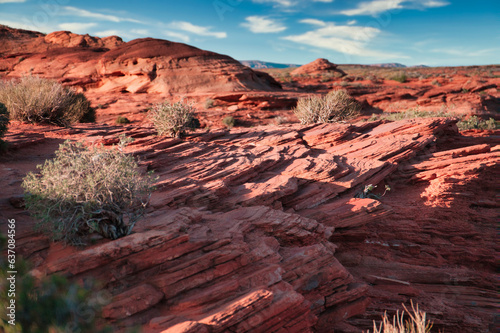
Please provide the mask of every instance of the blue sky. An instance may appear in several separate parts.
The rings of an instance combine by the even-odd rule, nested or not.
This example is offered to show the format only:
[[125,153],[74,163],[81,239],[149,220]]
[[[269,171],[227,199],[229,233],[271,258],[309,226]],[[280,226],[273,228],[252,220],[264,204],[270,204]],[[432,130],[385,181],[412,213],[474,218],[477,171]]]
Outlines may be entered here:
[[0,24],[45,32],[63,30],[100,36],[118,35],[127,41],[137,38],[152,37],[186,43],[201,48],[228,55],[239,60],[261,60],[274,62],[304,64],[322,56],[337,64],[359,63],[364,64],[397,62],[409,65],[450,66],[500,64],[500,1],[496,0],[272,0],[192,0],[136,1],[10,0],[0,0]]

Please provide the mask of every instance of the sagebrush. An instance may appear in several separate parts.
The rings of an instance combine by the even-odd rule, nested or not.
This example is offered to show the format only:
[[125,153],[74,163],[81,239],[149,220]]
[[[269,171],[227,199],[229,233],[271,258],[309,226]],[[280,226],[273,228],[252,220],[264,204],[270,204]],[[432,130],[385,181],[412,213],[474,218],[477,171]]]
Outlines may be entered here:
[[187,130],[193,130],[199,126],[199,122],[195,117],[196,109],[192,103],[186,103],[183,101],[172,103],[166,100],[165,102],[154,105],[150,112],[150,117],[159,135],[167,135],[172,137],[179,138],[185,135]]
[[22,186],[25,190],[25,197],[26,207],[39,222],[37,225],[41,230],[51,234],[54,239],[60,239],[73,244],[83,243],[83,236],[96,232],[106,238],[115,239],[128,235],[139,218],[143,215],[145,207],[152,192],[154,179],[152,175],[141,175],[138,170],[138,166],[133,156],[125,154],[122,149],[99,147],[88,148],[83,145],[66,141],[56,152],[56,157],[37,167],[41,170],[39,174],[29,173],[24,179]]
[[350,96],[345,89],[330,91],[327,95],[321,96],[311,96],[303,98],[299,98],[294,113],[302,124],[324,123],[331,122],[336,122],[348,120],[357,117],[361,109],[360,103]]
[[80,122],[91,122],[95,121],[95,110],[91,108],[90,103],[82,93],[77,93],[72,89],[63,86],[58,82],[34,76],[24,76],[22,78],[4,82],[0,82],[0,102],[4,104],[9,111],[11,120],[17,120],[32,123],[41,123],[54,124],[60,126],[67,126],[73,123]]
[[227,116],[222,119],[223,124],[229,129],[230,129],[236,125],[236,119],[232,116]]

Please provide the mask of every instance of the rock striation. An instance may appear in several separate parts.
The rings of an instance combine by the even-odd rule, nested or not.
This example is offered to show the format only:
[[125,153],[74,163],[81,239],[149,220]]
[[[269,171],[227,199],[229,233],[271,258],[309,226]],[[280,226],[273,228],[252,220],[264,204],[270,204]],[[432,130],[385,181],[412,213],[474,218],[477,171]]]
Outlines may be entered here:
[[[372,320],[378,320],[387,309],[390,315],[412,300],[428,313],[437,328],[452,332],[486,332],[491,329],[497,308],[495,294],[499,286],[495,274],[495,255],[499,254],[495,237],[497,200],[494,195],[494,180],[498,172],[500,141],[497,136],[460,135],[453,119],[429,118],[394,122],[380,121],[349,124],[286,125],[227,130],[196,131],[184,140],[156,136],[151,127],[84,124],[65,129],[14,124],[5,138],[16,150],[1,160],[3,191],[0,198],[1,214],[19,221],[19,249],[37,265],[33,272],[36,276],[58,273],[77,281],[95,278],[103,282],[103,290],[110,296],[102,315],[117,330],[139,324],[145,332],[356,332],[372,328]],[[14,203],[21,190],[16,179],[52,154],[62,140],[71,139],[91,144],[113,145],[122,133],[136,139],[126,150],[138,157],[144,170],[153,170],[159,178],[146,218],[136,225],[133,234],[114,241],[102,240],[84,249],[63,248],[32,231],[33,220]],[[388,184],[394,189],[380,200],[354,197],[367,184],[378,185],[377,190]]]
[[293,75],[316,75],[329,74],[338,73],[342,76],[348,75],[346,73],[337,67],[337,65],[332,63],[326,59],[322,58],[318,58],[312,62],[299,67],[293,70],[290,74]]

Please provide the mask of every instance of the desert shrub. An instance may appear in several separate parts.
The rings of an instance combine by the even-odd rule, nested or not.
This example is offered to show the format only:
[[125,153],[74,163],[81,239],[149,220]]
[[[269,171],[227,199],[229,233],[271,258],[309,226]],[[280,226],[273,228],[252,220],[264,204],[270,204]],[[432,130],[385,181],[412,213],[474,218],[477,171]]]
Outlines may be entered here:
[[404,309],[408,312],[410,319],[404,321],[404,310],[399,317],[399,311],[396,315],[391,322],[387,316],[385,312],[379,327],[374,321],[373,325],[374,333],[429,333],[433,325],[432,322],[427,322],[426,313],[419,311],[418,306],[414,307],[412,302],[412,313],[403,305]]
[[390,79],[401,83],[405,83],[407,80],[407,76],[405,72],[402,71],[395,74],[395,75],[390,78]]
[[173,103],[167,101],[154,105],[150,112],[150,117],[159,135],[167,135],[173,137],[179,138],[185,135],[186,130],[191,130],[196,128],[197,121],[195,119],[195,112],[196,110],[192,103],[185,103],[181,101]]
[[274,123],[277,125],[281,125],[287,123],[288,121],[287,117],[280,116],[276,116],[274,119]]
[[77,93],[71,89],[63,86],[58,82],[33,76],[25,76],[18,80],[14,80],[6,82],[0,83],[0,102],[5,104],[10,114],[10,119],[33,123],[43,123],[54,124],[60,126],[67,126],[72,123],[79,122],[88,122],[95,121],[95,110],[90,107],[90,103],[83,94]]
[[490,118],[486,120],[481,119],[476,116],[472,116],[467,119],[462,120],[457,123],[459,130],[469,130],[473,129],[488,130],[494,130],[498,127],[494,119]]
[[373,114],[367,121],[383,120],[387,120],[394,121],[407,119],[424,118],[441,117],[452,118],[456,118],[457,116],[456,114],[450,113],[445,109],[438,111],[426,111],[420,110],[418,106],[415,108],[411,108],[405,111],[401,112],[397,112],[377,114]]
[[30,173],[24,178],[22,186],[25,190],[25,199],[26,207],[39,221],[37,225],[38,229],[47,232],[56,240],[60,239],[73,244],[83,244],[83,238],[86,234],[97,233],[106,238],[115,239],[128,235],[142,214],[151,194],[153,179],[152,175],[140,176],[134,157],[123,153],[123,143],[119,149],[107,149],[101,146],[90,149],[78,144],[67,141],[56,150],[56,157],[37,167],[41,170],[39,174]]
[[335,90],[322,97],[315,96],[311,96],[303,98],[299,98],[297,105],[294,111],[295,114],[302,124],[324,123],[344,121],[355,117],[359,114],[361,107],[360,103],[350,96],[346,90]]
[[9,121],[9,114],[7,109],[5,105],[1,103],[0,104],[0,142],[2,142],[1,138],[4,136],[7,130],[8,125]]
[[122,116],[118,116],[115,122],[117,123],[115,124],[129,124],[130,122],[131,121],[127,118]]
[[215,101],[213,99],[207,98],[205,101],[205,108],[208,109],[212,108],[214,105]]
[[439,81],[435,80],[434,80],[430,83],[433,85],[440,87],[441,85],[441,84]]
[[236,119],[232,116],[226,116],[226,117],[222,119],[223,124],[229,129],[230,129],[236,125]]

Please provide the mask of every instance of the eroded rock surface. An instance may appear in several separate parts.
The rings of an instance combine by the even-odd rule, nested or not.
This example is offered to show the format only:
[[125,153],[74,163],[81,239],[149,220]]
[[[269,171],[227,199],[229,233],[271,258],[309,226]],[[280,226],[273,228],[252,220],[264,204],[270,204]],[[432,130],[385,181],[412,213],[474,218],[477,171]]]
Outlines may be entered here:
[[[80,125],[67,129],[13,124],[6,137],[14,149],[0,160],[2,188],[1,200],[2,228],[7,218],[17,218],[20,251],[35,263],[34,275],[61,273],[76,281],[97,277],[111,297],[103,312],[104,318],[118,330],[138,324],[147,332],[360,332],[367,329],[387,310],[391,314],[412,300],[428,313],[437,328],[452,332],[490,332],[496,310],[495,292],[499,287],[494,268],[498,247],[495,237],[498,198],[494,195],[500,157],[498,132],[481,137],[472,133],[459,135],[454,120],[439,118],[392,122],[383,121],[349,124],[271,126],[231,130],[199,130],[183,140],[156,136],[152,127],[95,125]],[[132,235],[113,241],[102,240],[84,249],[64,248],[31,231],[34,221],[9,200],[22,194],[19,179],[43,159],[51,157],[60,142],[66,139],[80,140],[88,144],[114,145],[122,132],[136,139],[126,150],[138,157],[144,170],[153,170],[159,178],[146,218],[137,224]],[[379,200],[353,198],[367,184],[390,185],[393,190]]]

